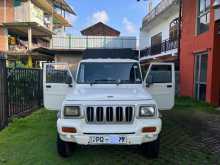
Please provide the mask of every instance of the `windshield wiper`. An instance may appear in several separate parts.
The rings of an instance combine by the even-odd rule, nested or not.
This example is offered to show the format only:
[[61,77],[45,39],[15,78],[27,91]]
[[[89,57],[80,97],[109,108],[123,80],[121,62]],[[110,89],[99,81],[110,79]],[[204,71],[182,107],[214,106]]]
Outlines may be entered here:
[[[115,80],[101,79],[99,80],[95,80],[90,82],[90,85],[97,84],[100,82],[115,82],[113,83],[118,84],[120,83],[120,81]],[[119,83],[118,83],[118,82],[119,82]]]
[[101,79],[99,80],[95,80],[95,82],[118,82],[115,80],[111,80],[105,79]]

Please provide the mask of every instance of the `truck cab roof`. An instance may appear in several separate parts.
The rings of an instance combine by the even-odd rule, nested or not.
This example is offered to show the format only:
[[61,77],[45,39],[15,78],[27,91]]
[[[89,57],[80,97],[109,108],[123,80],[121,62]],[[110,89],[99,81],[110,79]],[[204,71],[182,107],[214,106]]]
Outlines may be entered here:
[[118,58],[112,59],[110,58],[106,59],[99,58],[95,59],[85,59],[81,60],[81,63],[86,63],[87,61],[87,63],[91,62],[102,63],[108,63],[112,62],[113,63],[118,63],[116,62],[121,63],[131,63],[140,62],[138,60],[130,59],[122,59]]
[[90,59],[96,59],[96,60],[100,59],[107,60],[112,59],[116,59],[115,61],[124,59],[127,60],[138,60],[138,52],[137,50],[129,49],[86,49],[83,53],[83,60]]

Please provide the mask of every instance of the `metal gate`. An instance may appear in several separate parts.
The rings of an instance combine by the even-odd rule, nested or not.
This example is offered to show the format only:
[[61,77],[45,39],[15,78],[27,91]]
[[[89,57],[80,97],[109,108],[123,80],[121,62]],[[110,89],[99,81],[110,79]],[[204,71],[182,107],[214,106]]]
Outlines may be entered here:
[[8,110],[7,93],[7,76],[6,61],[3,56],[0,55],[0,129],[4,128],[8,121]]
[[0,129],[4,128],[7,124],[11,117],[18,116],[25,116],[29,114],[43,105],[43,71],[39,69],[19,68],[6,68],[6,59],[2,56],[0,54]]
[[42,70],[38,69],[17,68],[16,69],[8,68],[8,98],[9,118],[13,116],[23,116],[28,114],[34,110],[42,106],[43,98],[43,89],[42,84],[43,86],[42,74]]

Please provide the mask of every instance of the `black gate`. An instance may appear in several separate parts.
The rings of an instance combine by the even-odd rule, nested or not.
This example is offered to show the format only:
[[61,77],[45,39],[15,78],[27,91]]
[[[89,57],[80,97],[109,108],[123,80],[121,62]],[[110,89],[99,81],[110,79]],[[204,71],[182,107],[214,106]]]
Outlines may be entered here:
[[0,55],[0,129],[4,128],[5,125],[7,125],[8,119],[8,110],[7,93],[7,76],[6,61],[3,56]]
[[2,56],[0,54],[0,129],[4,128],[7,124],[10,118],[14,116],[25,116],[29,114],[33,111],[39,108],[43,105],[43,74],[42,70],[38,69],[18,68],[6,68],[6,59]]
[[9,114],[9,118],[13,116],[21,116],[26,115],[33,111],[42,106],[43,98],[43,89],[42,84],[43,86],[42,74],[42,70],[38,69],[34,69],[18,68],[14,69],[10,68],[8,70],[8,102]]

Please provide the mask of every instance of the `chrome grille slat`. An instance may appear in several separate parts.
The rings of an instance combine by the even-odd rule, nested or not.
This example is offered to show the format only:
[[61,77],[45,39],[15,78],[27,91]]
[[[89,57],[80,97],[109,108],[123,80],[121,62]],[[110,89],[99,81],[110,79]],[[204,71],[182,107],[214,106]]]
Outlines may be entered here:
[[96,111],[97,107],[95,107],[93,113],[93,121],[96,122]]
[[126,115],[125,108],[123,108],[123,122],[127,121],[126,120]]
[[116,122],[116,107],[113,107],[113,122]]
[[92,124],[119,124],[128,123],[132,123],[134,118],[134,106],[87,106],[85,110],[86,118],[87,123]]

